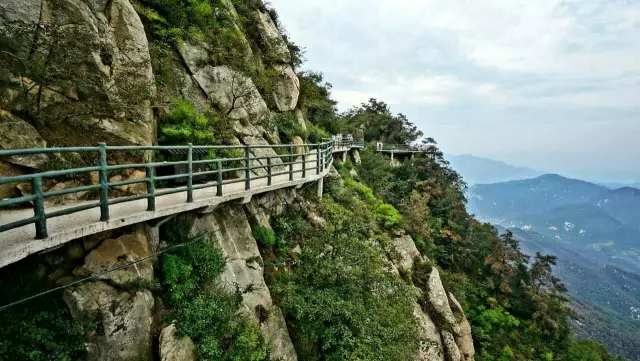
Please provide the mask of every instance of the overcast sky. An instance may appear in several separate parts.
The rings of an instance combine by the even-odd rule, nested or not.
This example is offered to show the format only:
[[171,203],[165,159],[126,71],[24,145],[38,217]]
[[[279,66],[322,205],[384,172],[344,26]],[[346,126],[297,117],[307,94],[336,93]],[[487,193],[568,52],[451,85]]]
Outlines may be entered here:
[[342,111],[373,97],[391,104],[393,113],[404,113],[428,135],[435,138],[447,154],[471,154],[588,180],[603,181],[640,181],[640,0],[271,0],[293,41],[306,48],[306,68],[321,71],[334,87],[333,94]]

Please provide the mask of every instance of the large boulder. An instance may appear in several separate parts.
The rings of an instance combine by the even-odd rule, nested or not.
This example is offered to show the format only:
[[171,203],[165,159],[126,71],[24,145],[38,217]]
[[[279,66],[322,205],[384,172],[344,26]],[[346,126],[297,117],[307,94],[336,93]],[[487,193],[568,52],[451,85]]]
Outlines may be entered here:
[[288,49],[288,47],[275,23],[273,21],[269,13],[264,13],[256,9],[253,13],[254,19],[258,27],[262,44],[264,44],[263,52],[267,53],[268,57],[285,64],[290,63],[291,59],[291,55]]
[[458,323],[460,330],[459,334],[455,338],[461,357],[461,361],[473,361],[475,352],[472,335],[471,327],[466,317],[460,304],[453,294],[449,292],[449,298],[452,311]]
[[361,164],[361,158],[358,149],[351,149],[351,153],[352,159],[355,165],[356,164]]
[[457,335],[460,331],[457,321],[450,307],[448,297],[440,278],[439,273],[436,267],[432,267],[428,283],[429,288],[427,295],[430,307],[436,314],[431,316],[437,317],[442,324],[437,325],[442,329],[450,329]]
[[98,324],[98,327],[85,328],[87,343],[87,361],[116,361],[149,360],[153,358],[152,345],[152,330],[154,299],[150,291],[146,290],[134,292],[121,292],[103,282],[99,281],[84,283],[73,290],[66,289],[63,295],[73,317],[84,324]]
[[274,305],[268,312],[268,317],[261,325],[261,331],[266,341],[273,345],[273,350],[270,355],[272,359],[284,361],[297,361],[297,355],[290,338],[283,314],[279,307]]
[[[146,34],[139,17],[129,0],[99,0],[91,1],[73,0],[9,1],[1,4],[0,28],[6,29],[17,45],[9,50],[16,56],[14,61],[4,69],[13,78],[19,89],[0,89],[3,96],[0,102],[10,110],[20,110],[22,114],[30,114],[39,123],[38,130],[48,142],[58,145],[94,145],[102,140],[112,144],[152,144],[155,138],[155,124],[150,105],[155,89]],[[36,67],[48,80],[47,84],[40,82],[41,77],[28,79],[22,69]],[[38,27],[30,26],[37,23]]]
[[420,252],[418,251],[412,238],[410,235],[400,234],[394,239],[394,243],[395,249],[397,256],[393,261],[396,266],[406,271],[411,271],[413,267],[415,257],[422,259]]
[[[143,260],[150,256],[150,250],[147,238],[142,231],[125,235],[115,239],[108,239],[102,242],[98,247],[94,249],[86,256],[84,265],[75,270],[73,274],[84,276],[96,275],[99,279],[108,280],[119,285],[125,285],[135,280],[140,279],[148,281],[152,281],[154,277],[153,270],[153,264],[151,259]],[[126,267],[114,272],[104,273],[106,271],[135,262],[142,261],[132,266]]]
[[178,50],[194,79],[210,100],[233,119],[251,119],[256,121],[268,116],[269,110],[252,80],[244,74],[225,65],[219,66],[213,66],[209,64],[209,51],[207,43],[202,41],[179,43]]
[[192,340],[187,336],[179,337],[176,327],[172,324],[162,330],[159,338],[160,358],[161,361],[197,361],[197,355],[196,348]]
[[420,346],[417,360],[422,361],[444,361],[444,352],[440,334],[436,326],[427,314],[423,312],[423,311],[417,301],[414,305],[414,315],[418,321],[420,342]]
[[446,355],[447,361],[460,361],[462,360],[460,352],[456,343],[454,335],[448,331],[444,330],[441,331],[444,347],[446,351]]
[[290,65],[279,64],[274,66],[279,75],[278,81],[275,85],[273,92],[273,98],[278,110],[282,112],[294,110],[297,104],[300,93],[300,82],[298,77],[295,73]]

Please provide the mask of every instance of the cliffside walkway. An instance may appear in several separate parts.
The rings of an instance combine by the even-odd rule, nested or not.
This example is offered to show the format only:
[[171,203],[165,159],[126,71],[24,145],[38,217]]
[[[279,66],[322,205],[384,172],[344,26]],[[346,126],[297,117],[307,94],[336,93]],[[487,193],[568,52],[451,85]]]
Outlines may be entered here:
[[[31,174],[0,177],[0,184],[31,184],[31,194],[0,200],[0,268],[33,254],[59,246],[71,240],[105,231],[190,211],[207,211],[229,201],[249,202],[253,195],[318,181],[319,192],[333,162],[333,154],[364,148],[364,142],[356,140],[334,140],[313,144],[210,146],[108,146],[104,144],[94,147],[0,150],[0,160],[20,159],[24,161],[50,160],[63,155],[86,159],[95,159],[94,166],[49,171]],[[187,160],[125,164],[110,164],[108,160],[119,154],[134,154],[140,159],[149,158],[155,152],[167,153],[169,158],[181,156]],[[76,194],[89,194],[97,192],[96,199],[52,206],[48,200]],[[120,197],[113,196],[114,191],[133,186],[145,188],[142,192]],[[69,182],[73,187],[47,187],[50,179],[75,179]],[[215,157],[221,152],[235,152],[244,155],[234,158]],[[125,171],[140,175],[123,180],[118,174]],[[168,170],[173,174],[159,175],[157,170]],[[81,184],[76,180],[84,177],[89,184]],[[181,182],[173,187],[168,187],[167,182]],[[274,155],[273,150],[282,154]]]

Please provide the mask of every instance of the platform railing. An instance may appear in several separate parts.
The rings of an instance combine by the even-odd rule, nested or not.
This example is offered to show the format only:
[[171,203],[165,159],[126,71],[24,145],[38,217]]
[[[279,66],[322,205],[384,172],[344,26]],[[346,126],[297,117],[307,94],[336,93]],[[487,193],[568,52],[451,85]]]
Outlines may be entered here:
[[[15,183],[29,183],[31,187],[31,194],[0,200],[0,211],[12,207],[32,203],[34,216],[5,224],[0,224],[0,233],[31,224],[35,225],[37,240],[48,237],[47,220],[56,217],[100,207],[100,221],[110,221],[109,207],[116,204],[147,199],[147,211],[156,211],[156,198],[165,195],[186,192],[185,202],[190,203],[194,202],[194,191],[209,188],[216,188],[216,196],[223,196],[223,185],[244,182],[245,190],[250,190],[252,186],[251,181],[266,178],[268,187],[276,176],[289,174],[289,182],[294,181],[294,174],[302,173],[302,178],[306,178],[310,171],[318,175],[332,164],[334,144],[331,140],[315,144],[200,146],[189,144],[182,146],[112,146],[102,143],[95,147],[79,147],[0,150],[0,161],[5,160],[9,157],[28,157],[76,153],[97,160],[95,165],[70,169],[54,170],[14,176],[0,176],[0,185]],[[186,160],[157,162],[153,161],[131,164],[109,164],[110,155],[115,152],[138,152],[142,154],[150,154],[157,151],[178,153],[186,155]],[[99,194],[94,201],[49,212],[45,211],[45,199],[60,196],[89,191],[95,191]],[[97,184],[44,191],[43,180],[82,175],[86,176],[93,172],[97,172]],[[146,184],[146,193],[120,197],[109,197],[109,189],[141,183]],[[146,177],[119,181],[110,181],[110,173],[143,169]],[[206,157],[194,161],[194,154],[211,154],[216,151],[233,151],[241,150],[243,157],[227,158]],[[186,166],[186,173],[158,176],[156,169],[168,166]],[[158,183],[186,178],[186,186],[156,190]],[[275,155],[255,156],[253,151],[267,148],[283,154]],[[200,184],[194,184],[194,177],[204,177],[216,180]],[[266,175],[252,174],[259,169],[266,171]],[[307,166],[313,162],[316,166]]]
[[383,143],[382,146],[378,146],[375,150],[381,151],[379,150],[390,151],[394,150],[401,151],[412,151],[416,152],[425,151],[426,147],[425,146],[417,145],[397,144],[389,143]]

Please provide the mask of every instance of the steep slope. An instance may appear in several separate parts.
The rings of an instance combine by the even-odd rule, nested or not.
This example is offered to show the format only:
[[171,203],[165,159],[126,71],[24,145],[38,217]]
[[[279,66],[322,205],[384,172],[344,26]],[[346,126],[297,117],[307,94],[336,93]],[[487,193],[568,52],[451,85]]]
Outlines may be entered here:
[[445,155],[446,159],[450,162],[450,166],[459,173],[461,174],[469,186],[477,184],[486,184],[533,178],[543,174],[544,173],[525,167],[516,167],[500,161],[463,154],[464,155]]

